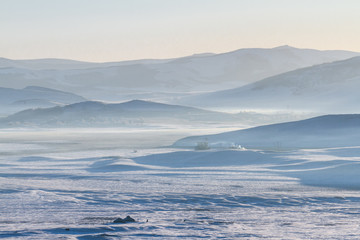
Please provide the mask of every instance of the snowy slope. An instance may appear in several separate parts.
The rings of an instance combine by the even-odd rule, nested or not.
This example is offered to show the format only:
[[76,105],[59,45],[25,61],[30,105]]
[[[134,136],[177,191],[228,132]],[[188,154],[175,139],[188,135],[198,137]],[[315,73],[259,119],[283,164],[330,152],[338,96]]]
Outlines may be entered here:
[[0,126],[5,127],[97,127],[119,127],[136,126],[140,127],[150,125],[185,123],[193,124],[197,122],[211,123],[213,121],[221,123],[238,120],[237,116],[229,114],[202,110],[194,108],[175,105],[170,105],[152,102],[137,100],[123,103],[111,104],[100,102],[89,101],[62,106],[58,106],[50,108],[25,110],[9,116],[0,120]]
[[139,94],[148,94],[148,98],[164,97],[164,93],[168,93],[168,97],[176,93],[199,91],[213,91],[241,86],[274,75],[296,69],[322,63],[348,58],[359,55],[359,53],[340,51],[322,51],[306,49],[299,49],[287,46],[269,49],[244,49],[222,54],[203,54],[169,60],[146,60],[109,63],[86,63],[52,59],[44,60],[30,60],[14,61],[1,59],[0,64],[0,78],[4,80],[0,81],[0,87],[22,88],[29,85],[34,85],[74,92],[90,99],[117,100],[125,100],[132,99]]
[[181,139],[173,144],[177,147],[194,147],[200,142],[207,142],[211,146],[217,146],[221,145],[228,146],[235,146],[240,145],[246,148],[260,148],[277,150],[297,148],[314,148],[335,147],[356,146],[360,145],[360,141],[359,137],[360,131],[360,114],[346,114],[342,115],[327,115],[299,121],[275,124],[263,126],[213,135],[209,135],[190,137]]
[[293,110],[317,111],[331,113],[347,113],[356,112],[360,110],[357,103],[360,99],[358,92],[360,85],[360,57],[356,57],[349,59],[296,70],[268,78],[243,87],[222,91],[199,95],[182,99],[178,102],[185,104],[190,103],[195,106],[218,107],[244,109]]

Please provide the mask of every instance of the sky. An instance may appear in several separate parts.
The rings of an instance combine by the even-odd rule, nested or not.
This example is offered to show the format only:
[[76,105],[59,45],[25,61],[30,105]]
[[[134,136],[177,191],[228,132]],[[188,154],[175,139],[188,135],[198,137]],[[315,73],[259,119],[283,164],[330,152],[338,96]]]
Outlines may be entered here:
[[355,0],[0,0],[0,57],[15,59],[61,58],[95,62],[117,61],[150,58],[154,59],[171,58],[207,52],[217,53],[226,52],[242,48],[269,48],[285,45],[301,48],[310,48],[324,50],[340,49],[360,52],[360,13],[360,0]]

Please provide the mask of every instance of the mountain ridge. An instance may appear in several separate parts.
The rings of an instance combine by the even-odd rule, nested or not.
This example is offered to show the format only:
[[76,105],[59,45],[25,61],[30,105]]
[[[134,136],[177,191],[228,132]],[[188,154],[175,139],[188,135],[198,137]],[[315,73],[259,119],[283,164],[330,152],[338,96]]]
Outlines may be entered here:
[[[281,73],[300,68],[360,55],[359,53],[337,50],[324,51],[309,49],[300,49],[288,46],[277,48],[254,48],[240,49],[225,53],[213,54],[203,54],[163,60],[137,60],[125,62],[95,63],[90,63],[90,68],[74,68],[58,64],[58,69],[55,64],[47,63],[54,68],[41,68],[41,65],[31,68],[30,64],[28,68],[19,68],[15,66],[8,68],[0,68],[0,78],[7,80],[0,82],[0,87],[21,88],[32,85],[73,92],[86,98],[107,101],[126,101],[146,95],[147,99],[170,101],[175,98],[195,92],[208,92],[238,87]],[[22,65],[28,63],[23,60]],[[173,93],[180,95],[174,97]]]

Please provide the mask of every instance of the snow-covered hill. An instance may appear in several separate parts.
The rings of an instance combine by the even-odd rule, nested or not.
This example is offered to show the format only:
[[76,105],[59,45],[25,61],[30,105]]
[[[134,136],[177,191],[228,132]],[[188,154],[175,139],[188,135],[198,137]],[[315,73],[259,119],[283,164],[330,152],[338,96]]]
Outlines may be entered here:
[[158,103],[139,100],[134,100],[130,102],[111,104],[100,102],[89,101],[62,106],[58,106],[50,108],[25,110],[9,116],[5,118],[0,119],[0,126],[3,127],[129,127],[158,126],[160,125],[165,126],[175,124],[195,124],[200,122],[211,124],[214,122],[221,123],[225,123],[230,121],[237,122],[238,120],[237,116],[229,114],[209,111],[194,108],[175,105],[170,105]]
[[67,92],[46,88],[34,86],[29,86],[23,89],[1,88],[0,86],[0,115],[3,114],[14,113],[14,112],[30,108],[49,107],[68,104],[85,101],[86,99],[80,96]]
[[175,98],[180,94],[199,91],[213,91],[242,86],[277,74],[312,65],[344,59],[359,55],[359,53],[343,51],[322,51],[307,49],[299,49],[287,46],[268,49],[244,49],[222,54],[202,54],[170,60],[146,60],[106,63],[88,63],[66,60],[53,59],[35,60],[25,60],[17,61],[5,59],[0,59],[0,87],[22,88],[30,85],[34,85],[74,92],[89,99],[108,100],[127,100],[137,98],[157,99],[162,98]]
[[296,70],[275,76],[238,88],[194,96],[182,99],[179,103],[205,107],[242,109],[291,110],[314,111],[330,113],[347,113],[358,112],[360,108],[358,104],[360,97],[358,90],[360,87],[360,57],[355,57],[350,59],[310,67]]
[[345,114],[343,115],[327,115],[299,121],[275,124],[263,126],[213,135],[195,136],[181,139],[173,144],[177,147],[194,147],[201,142],[205,142],[210,146],[218,147],[221,146],[242,146],[246,148],[254,148],[278,150],[298,148],[318,148],[335,147],[360,146],[360,114]]

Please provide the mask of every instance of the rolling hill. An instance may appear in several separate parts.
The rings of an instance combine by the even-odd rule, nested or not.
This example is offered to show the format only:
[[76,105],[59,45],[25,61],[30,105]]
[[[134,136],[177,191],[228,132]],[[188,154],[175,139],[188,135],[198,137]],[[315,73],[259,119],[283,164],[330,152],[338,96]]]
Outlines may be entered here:
[[177,124],[216,123],[238,122],[237,116],[229,114],[203,110],[195,108],[164,104],[139,100],[134,100],[129,102],[119,103],[114,103],[110,104],[101,102],[89,101],[62,106],[58,106],[50,108],[31,109],[22,111],[1,119],[0,120],[0,127],[6,128],[11,127],[134,127],[153,126]]
[[358,104],[360,100],[360,96],[358,92],[360,88],[360,57],[355,57],[350,59],[308,67],[270,77],[242,87],[228,90],[220,91],[183,98],[178,102],[185,105],[189,104],[200,107],[235,109],[242,110],[246,109],[259,110],[272,110],[276,111],[280,110],[291,111],[295,110],[330,113],[351,113],[360,111]]
[[30,108],[49,107],[68,104],[85,101],[86,99],[78,95],[67,92],[46,88],[34,86],[29,86],[22,89],[2,88],[0,86],[0,114],[7,114]]

